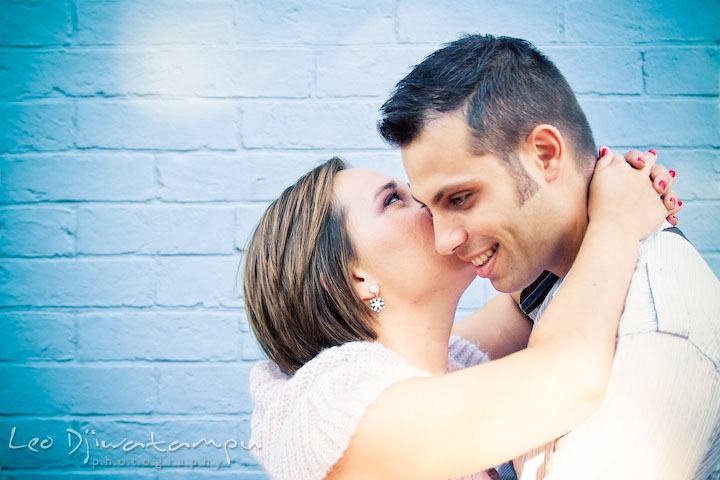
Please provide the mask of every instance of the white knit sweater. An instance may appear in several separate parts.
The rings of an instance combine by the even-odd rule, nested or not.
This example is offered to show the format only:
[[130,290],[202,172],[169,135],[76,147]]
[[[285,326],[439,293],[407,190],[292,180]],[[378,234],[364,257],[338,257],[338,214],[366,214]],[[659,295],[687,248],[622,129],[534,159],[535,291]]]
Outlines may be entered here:
[[[255,405],[251,421],[251,444],[257,445],[251,452],[274,480],[322,480],[333,466],[342,456],[364,412],[386,388],[399,381],[412,377],[426,377],[432,374],[418,368],[378,342],[352,342],[325,350],[303,366],[292,376],[284,375],[274,362],[263,361],[253,367],[250,377],[250,389]],[[489,361],[489,356],[470,343],[458,337],[450,337],[448,372]],[[465,479],[491,479],[487,473],[481,472]]]

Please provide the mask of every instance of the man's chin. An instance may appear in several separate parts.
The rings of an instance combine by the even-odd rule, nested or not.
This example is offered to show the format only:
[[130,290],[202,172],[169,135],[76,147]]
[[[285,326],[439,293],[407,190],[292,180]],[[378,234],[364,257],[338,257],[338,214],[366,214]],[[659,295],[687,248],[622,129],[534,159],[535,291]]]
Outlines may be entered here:
[[522,290],[532,283],[535,279],[534,278],[526,282],[524,282],[515,278],[509,278],[505,277],[493,278],[492,277],[489,279],[493,287],[496,290],[501,293],[510,293],[517,292]]

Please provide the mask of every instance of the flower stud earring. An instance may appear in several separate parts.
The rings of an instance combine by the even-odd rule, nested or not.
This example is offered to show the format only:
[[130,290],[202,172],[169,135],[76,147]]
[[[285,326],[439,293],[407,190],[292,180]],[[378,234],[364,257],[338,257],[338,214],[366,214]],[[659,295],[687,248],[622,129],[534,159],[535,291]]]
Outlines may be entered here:
[[370,292],[374,294],[376,297],[370,300],[370,306],[371,310],[378,313],[382,311],[385,307],[385,302],[383,298],[378,296],[379,288],[378,290],[378,285],[374,284],[369,287]]

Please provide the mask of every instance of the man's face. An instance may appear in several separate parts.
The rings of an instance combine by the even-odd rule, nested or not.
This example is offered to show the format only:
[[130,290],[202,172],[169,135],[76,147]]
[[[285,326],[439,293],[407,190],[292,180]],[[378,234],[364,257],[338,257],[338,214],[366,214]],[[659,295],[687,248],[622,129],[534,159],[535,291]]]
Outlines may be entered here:
[[[403,163],[409,179],[413,196],[428,207],[432,213],[436,250],[445,255],[455,254],[463,261],[474,263],[477,276],[490,279],[497,291],[508,292],[520,290],[537,278],[555,259],[557,249],[551,208],[547,208],[547,196],[540,177],[532,163],[528,173],[533,180],[539,183],[538,191],[523,201],[518,189],[518,182],[501,159],[491,154],[477,155],[471,151],[472,135],[463,116],[452,112],[427,124],[418,138],[402,150]],[[527,158],[519,151],[520,159]]]

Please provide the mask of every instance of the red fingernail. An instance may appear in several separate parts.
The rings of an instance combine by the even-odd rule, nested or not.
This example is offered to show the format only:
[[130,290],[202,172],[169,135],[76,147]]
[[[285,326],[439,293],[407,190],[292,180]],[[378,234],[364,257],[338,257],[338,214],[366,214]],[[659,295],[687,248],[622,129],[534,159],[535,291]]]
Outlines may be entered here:
[[657,156],[657,152],[653,149],[650,149],[647,151],[655,156]]
[[675,197],[672,197],[669,199],[671,203],[675,204],[676,202],[674,198]]
[[600,149],[599,153],[601,157],[606,155],[607,151],[607,148],[604,147]]
[[676,176],[676,172],[674,170],[670,170],[669,173],[673,178]]
[[661,188],[661,189],[665,190],[667,186],[666,182],[663,180],[661,180],[658,184]]
[[678,205],[681,206],[682,206],[683,202],[680,200],[678,200]]
[[638,163],[644,164],[645,163],[643,158],[642,157],[638,157],[637,159]]

